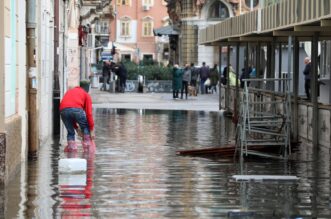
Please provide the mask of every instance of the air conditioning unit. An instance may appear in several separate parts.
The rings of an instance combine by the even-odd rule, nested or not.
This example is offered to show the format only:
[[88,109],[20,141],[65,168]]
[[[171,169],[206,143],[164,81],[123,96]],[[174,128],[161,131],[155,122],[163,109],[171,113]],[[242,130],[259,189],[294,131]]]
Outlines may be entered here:
[[148,11],[150,8],[150,6],[148,5],[144,5],[143,8],[144,11]]

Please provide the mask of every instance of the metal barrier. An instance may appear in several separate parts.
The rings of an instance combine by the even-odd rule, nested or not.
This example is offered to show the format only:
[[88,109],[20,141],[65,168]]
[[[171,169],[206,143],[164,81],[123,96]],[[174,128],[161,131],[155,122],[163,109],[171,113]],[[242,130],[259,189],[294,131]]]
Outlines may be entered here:
[[[283,79],[244,79],[244,91],[241,100],[241,104],[238,127],[237,143],[237,147],[240,151],[241,158],[250,154],[265,157],[281,159],[288,159],[288,156],[291,152],[290,129],[291,131],[291,104],[290,83],[291,79],[287,78]],[[284,89],[285,99],[268,98],[264,98],[263,93],[267,90],[249,87],[249,84],[253,82],[260,85],[257,87],[262,87],[263,83],[268,88],[268,84],[277,82],[278,81],[283,81],[285,90]],[[264,152],[267,151],[271,151],[268,149],[276,149],[278,153]]]

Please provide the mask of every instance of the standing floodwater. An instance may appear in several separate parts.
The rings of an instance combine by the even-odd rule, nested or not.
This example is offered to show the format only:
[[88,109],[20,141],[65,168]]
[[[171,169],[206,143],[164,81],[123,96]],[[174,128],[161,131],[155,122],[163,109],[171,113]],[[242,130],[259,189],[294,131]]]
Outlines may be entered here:
[[[65,156],[57,143],[41,147],[38,161],[31,162],[27,167],[22,167],[21,173],[6,189],[5,218],[191,218],[311,218],[315,216],[319,218],[330,218],[330,154],[321,152],[317,163],[310,155],[311,151],[304,151],[297,156],[301,161],[284,163],[276,160],[247,160],[242,167],[232,160],[218,157],[193,157],[176,155],[177,150],[217,147],[225,144],[233,138],[234,130],[230,120],[224,118],[220,112],[137,110],[96,109],[95,114],[97,152],[93,155],[77,154],[88,159],[88,172],[83,174],[68,175],[58,174],[58,159]],[[299,177],[299,181],[289,182],[236,182],[231,176],[241,173],[245,174],[284,175],[295,175]]]

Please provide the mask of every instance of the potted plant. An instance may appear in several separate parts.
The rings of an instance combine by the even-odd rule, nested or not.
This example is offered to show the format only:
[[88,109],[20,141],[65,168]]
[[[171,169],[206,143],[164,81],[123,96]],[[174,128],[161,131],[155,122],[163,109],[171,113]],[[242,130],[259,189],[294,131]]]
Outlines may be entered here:
[[87,92],[89,92],[90,82],[90,80],[86,79],[84,79],[80,81],[80,87],[81,87]]

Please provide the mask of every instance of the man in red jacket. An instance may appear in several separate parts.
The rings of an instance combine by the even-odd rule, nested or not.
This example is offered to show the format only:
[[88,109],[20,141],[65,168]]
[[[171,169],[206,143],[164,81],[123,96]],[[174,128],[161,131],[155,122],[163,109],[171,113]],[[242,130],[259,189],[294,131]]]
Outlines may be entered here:
[[87,91],[83,89],[81,85],[67,91],[64,96],[60,104],[60,110],[61,118],[68,132],[67,137],[68,144],[63,151],[70,152],[77,151],[77,146],[75,142],[75,130],[83,139],[83,143],[84,151],[87,151],[91,146],[91,139],[94,139],[95,135],[94,130],[94,122],[92,112],[92,101],[87,89]]

